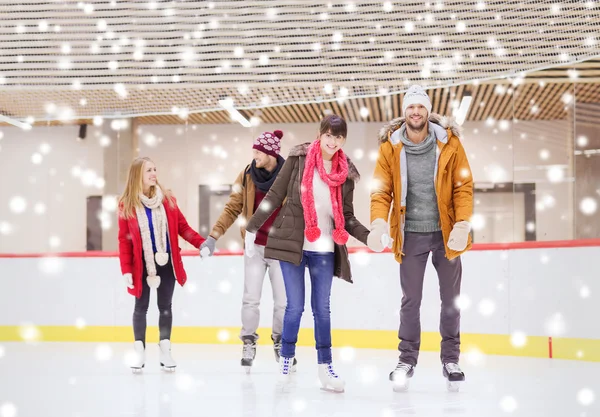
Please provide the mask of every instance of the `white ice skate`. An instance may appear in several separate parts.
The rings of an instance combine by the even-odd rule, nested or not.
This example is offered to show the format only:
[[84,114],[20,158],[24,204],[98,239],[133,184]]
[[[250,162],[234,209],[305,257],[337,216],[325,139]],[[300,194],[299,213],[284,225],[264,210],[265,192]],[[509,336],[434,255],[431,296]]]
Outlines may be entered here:
[[319,364],[319,379],[321,383],[323,391],[324,390],[336,392],[344,392],[345,388],[345,381],[338,376],[335,372],[331,363],[327,364]]
[[171,345],[170,340],[164,339],[159,342],[160,354],[160,364],[163,370],[168,371],[175,371],[177,365],[176,364],[171,355]]
[[145,365],[145,350],[143,342],[138,340],[134,342],[135,359],[130,366],[134,374],[135,373],[141,373]]
[[294,358],[290,358],[280,357],[279,362],[280,368],[279,377],[279,381],[283,383],[289,383],[290,379],[293,369]]
[[446,384],[449,392],[458,392],[460,388],[461,383],[465,381],[465,376],[458,364],[454,363],[445,363],[443,366],[443,375],[447,380]]
[[409,386],[410,378],[412,378],[414,374],[414,366],[405,363],[400,360],[397,365],[394,371],[391,372],[389,376],[390,381],[392,381],[393,385],[393,390],[397,392],[403,392],[408,390]]
[[[274,352],[275,358],[278,363],[280,362],[281,355],[280,354],[282,346],[281,337],[274,339]],[[296,372],[297,368],[297,359],[293,357],[293,361],[292,365],[291,370],[292,373]]]

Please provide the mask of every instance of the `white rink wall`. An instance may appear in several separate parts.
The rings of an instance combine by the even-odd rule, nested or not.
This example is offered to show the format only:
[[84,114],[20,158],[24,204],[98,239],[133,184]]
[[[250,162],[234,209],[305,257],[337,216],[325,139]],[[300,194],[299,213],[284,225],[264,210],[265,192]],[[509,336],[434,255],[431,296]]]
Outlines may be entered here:
[[[461,332],[506,335],[521,331],[528,335],[594,339],[600,339],[600,327],[597,320],[600,315],[600,281],[598,277],[597,261],[600,257],[600,246],[590,247],[501,250],[474,250],[463,256],[463,308]],[[63,257],[59,258],[0,258],[3,286],[0,295],[0,326],[16,326],[28,323],[36,325],[74,325],[82,322],[89,326],[129,326],[135,298],[126,293],[120,275],[118,258]],[[332,327],[336,329],[353,329],[394,330],[398,328],[401,296],[398,265],[390,254],[365,253],[352,253],[351,260],[355,281],[352,285],[337,279],[332,290]],[[239,327],[243,285],[243,258],[239,255],[219,256],[203,261],[198,257],[186,256],[183,261],[188,274],[188,282],[183,289],[178,286],[173,301],[175,326],[210,326]],[[423,331],[437,332],[440,305],[435,272],[430,262],[427,269],[421,317]],[[266,279],[261,307],[261,327],[269,327],[271,323],[271,288]],[[313,320],[308,297],[301,327],[311,328]],[[158,318],[154,292],[149,313],[149,325],[155,325]]]

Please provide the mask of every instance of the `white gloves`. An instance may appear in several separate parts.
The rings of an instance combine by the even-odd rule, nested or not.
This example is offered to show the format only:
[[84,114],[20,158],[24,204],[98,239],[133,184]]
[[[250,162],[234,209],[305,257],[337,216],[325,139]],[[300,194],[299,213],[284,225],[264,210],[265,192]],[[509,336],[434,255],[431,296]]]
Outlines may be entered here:
[[216,239],[211,236],[208,236],[206,240],[204,241],[200,247],[200,257],[203,258],[212,256],[214,254],[216,243]]
[[462,251],[466,248],[468,241],[469,234],[471,227],[469,222],[465,221],[462,221],[455,224],[449,236],[447,245],[449,249],[456,251]]
[[133,289],[134,287],[133,283],[132,274],[131,273],[127,273],[122,275],[125,284],[128,288]]
[[246,231],[245,236],[245,255],[251,258],[256,254],[256,250],[255,245],[256,234]]
[[367,241],[367,245],[372,251],[377,252],[381,252],[387,247],[392,248],[393,240],[390,236],[388,230],[388,225],[384,219],[376,219],[371,223],[370,228],[371,231],[368,236]]

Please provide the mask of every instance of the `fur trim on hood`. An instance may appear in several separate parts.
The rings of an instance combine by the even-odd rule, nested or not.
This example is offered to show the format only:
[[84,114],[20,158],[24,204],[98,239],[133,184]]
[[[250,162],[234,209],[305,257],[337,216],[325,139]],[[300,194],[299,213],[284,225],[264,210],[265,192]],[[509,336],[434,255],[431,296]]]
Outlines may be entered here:
[[[307,155],[308,149],[311,143],[309,142],[294,146],[290,151],[289,157],[297,156],[298,157]],[[360,175],[356,167],[348,156],[346,156],[348,163],[348,177],[355,182],[358,182],[360,179]]]
[[[429,117],[429,122],[437,125],[444,129],[444,130],[450,128],[453,135],[460,139],[462,135],[462,129],[456,122],[454,118],[445,117],[435,113],[431,113]],[[389,135],[401,127],[401,126],[405,121],[405,117],[400,117],[395,119],[394,119],[386,125],[380,129],[378,137],[378,144],[381,145],[389,140]]]

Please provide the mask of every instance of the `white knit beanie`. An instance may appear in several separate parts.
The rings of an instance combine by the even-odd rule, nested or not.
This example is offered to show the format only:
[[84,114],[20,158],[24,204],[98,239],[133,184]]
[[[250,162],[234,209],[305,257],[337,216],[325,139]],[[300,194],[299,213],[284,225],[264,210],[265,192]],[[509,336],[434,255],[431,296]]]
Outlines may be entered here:
[[404,115],[408,106],[415,104],[419,104],[423,106],[427,109],[428,115],[431,115],[432,105],[428,95],[422,87],[418,85],[412,85],[405,94],[403,99],[402,106],[402,111],[403,115]]

